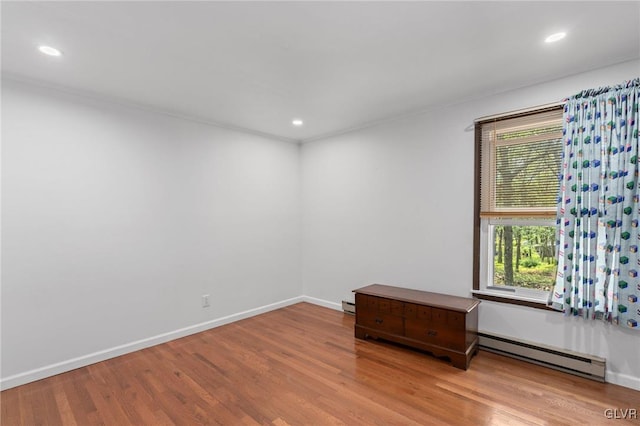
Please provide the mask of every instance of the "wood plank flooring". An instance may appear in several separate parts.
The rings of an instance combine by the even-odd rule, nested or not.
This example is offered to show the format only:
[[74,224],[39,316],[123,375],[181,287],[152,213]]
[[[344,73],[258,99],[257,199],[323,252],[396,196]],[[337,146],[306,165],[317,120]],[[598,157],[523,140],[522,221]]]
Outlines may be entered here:
[[482,351],[472,361],[468,372],[453,368],[448,362],[414,350],[381,342],[356,340],[353,336],[354,317],[305,302],[2,392],[0,396],[2,426],[25,425],[181,425],[204,424],[249,425],[411,425],[592,424],[639,425],[640,419],[607,420],[605,410],[614,409],[620,418],[623,410],[636,409],[640,417],[640,392],[609,384],[602,384]]

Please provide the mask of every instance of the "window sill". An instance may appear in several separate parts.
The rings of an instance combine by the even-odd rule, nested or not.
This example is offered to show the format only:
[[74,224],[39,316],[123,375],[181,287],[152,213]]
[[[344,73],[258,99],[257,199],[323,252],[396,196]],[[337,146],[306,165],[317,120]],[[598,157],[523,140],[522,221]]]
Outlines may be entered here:
[[558,311],[548,306],[546,298],[543,300],[539,298],[522,296],[511,294],[506,294],[483,290],[472,290],[472,294],[478,299],[491,301],[495,302],[511,304],[530,307],[532,308],[557,312]]

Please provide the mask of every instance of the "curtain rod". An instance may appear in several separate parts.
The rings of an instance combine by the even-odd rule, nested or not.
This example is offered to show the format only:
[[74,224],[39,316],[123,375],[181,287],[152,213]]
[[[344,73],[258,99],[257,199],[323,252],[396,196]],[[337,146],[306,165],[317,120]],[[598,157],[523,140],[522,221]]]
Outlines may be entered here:
[[523,109],[510,111],[508,112],[481,117],[474,120],[474,123],[491,120],[493,119],[506,117],[507,116],[524,114],[538,110],[548,109],[564,105],[566,101],[561,101],[559,102],[551,103]]
[[589,96],[596,96],[612,91],[631,88],[634,87],[640,87],[640,76],[633,79],[626,81],[620,84],[612,86],[604,86],[602,87],[583,90],[576,94],[569,99],[578,99],[583,98]]

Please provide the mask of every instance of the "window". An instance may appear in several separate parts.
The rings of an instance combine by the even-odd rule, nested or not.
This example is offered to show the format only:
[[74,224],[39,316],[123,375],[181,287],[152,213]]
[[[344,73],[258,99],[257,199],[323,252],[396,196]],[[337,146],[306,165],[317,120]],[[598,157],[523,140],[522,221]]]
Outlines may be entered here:
[[476,215],[475,238],[474,292],[478,297],[531,305],[546,303],[555,281],[556,271],[556,229],[555,222],[562,148],[562,106],[557,106],[481,120],[476,123]]

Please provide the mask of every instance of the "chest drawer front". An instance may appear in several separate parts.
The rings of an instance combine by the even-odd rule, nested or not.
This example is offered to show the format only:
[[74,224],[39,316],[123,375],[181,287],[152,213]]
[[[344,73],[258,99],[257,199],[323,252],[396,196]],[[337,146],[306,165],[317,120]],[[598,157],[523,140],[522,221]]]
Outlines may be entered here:
[[366,311],[357,317],[358,324],[370,328],[389,333],[403,335],[404,325],[403,317],[386,314],[378,313],[370,311]]
[[418,306],[412,303],[404,303],[404,316],[409,319],[409,318],[412,319],[416,318]]
[[447,328],[455,330],[465,330],[465,314],[460,312],[450,311],[447,314]]
[[379,298],[377,304],[378,302],[378,308],[379,312],[384,313],[390,313],[391,311],[391,302],[389,299]]
[[432,310],[431,321],[436,324],[442,325],[446,325],[448,311],[442,309],[436,308],[432,308]]
[[369,309],[369,300],[370,296],[365,295],[361,294],[357,294],[355,295],[356,315],[358,311],[359,311],[363,312]]
[[405,336],[409,338],[430,344],[461,351],[465,351],[465,333],[452,329],[440,324],[434,323],[426,323],[418,321],[406,321],[405,326]]
[[366,296],[367,300],[367,308],[370,310],[377,311],[378,309],[378,298],[374,296]]
[[391,300],[391,314],[394,315],[398,316],[402,316],[404,312],[404,303],[399,301],[393,300]]
[[356,294],[355,300],[356,306],[356,322],[360,324],[362,322],[361,318],[365,316],[375,315],[377,312],[377,298],[371,296],[360,294]]
[[431,344],[433,344],[437,335],[437,330],[431,326],[431,322],[425,322],[417,320],[407,320],[405,323],[405,336],[408,338]]
[[416,315],[418,319],[425,321],[431,321],[432,313],[432,308],[427,306],[419,305],[417,307]]
[[463,332],[457,331],[450,328],[441,328],[437,330],[437,334],[435,342],[436,345],[461,351],[464,351],[466,346],[466,334]]
[[403,316],[404,303],[399,301],[390,299],[367,295],[356,294],[356,306],[359,307],[363,310],[369,310],[373,312],[378,312],[386,314],[391,314],[399,316]]

